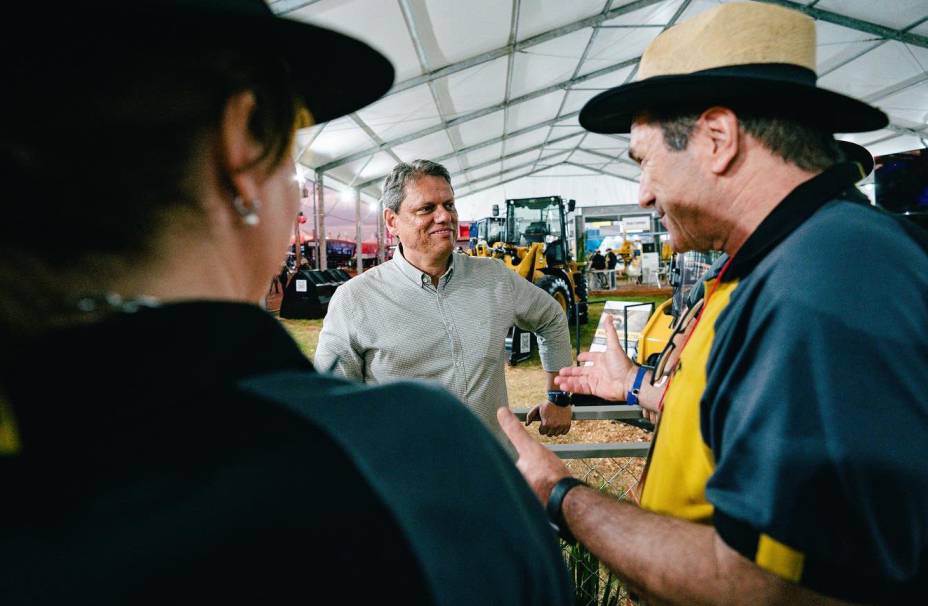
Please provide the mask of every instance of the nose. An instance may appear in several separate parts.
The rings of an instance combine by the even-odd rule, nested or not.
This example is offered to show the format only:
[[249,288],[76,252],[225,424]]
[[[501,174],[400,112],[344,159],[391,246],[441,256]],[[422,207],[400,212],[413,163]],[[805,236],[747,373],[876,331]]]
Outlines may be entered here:
[[435,211],[434,218],[434,223],[449,223],[453,221],[456,215],[454,211],[450,210],[443,206],[441,206]]
[[649,180],[643,170],[640,176],[640,182],[638,196],[638,203],[641,208],[649,208],[655,206],[655,197],[650,185]]

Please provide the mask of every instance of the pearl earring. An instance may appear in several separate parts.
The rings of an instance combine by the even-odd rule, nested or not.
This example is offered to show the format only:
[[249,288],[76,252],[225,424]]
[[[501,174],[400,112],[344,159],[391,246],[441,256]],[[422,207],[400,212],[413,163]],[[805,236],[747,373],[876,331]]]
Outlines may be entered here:
[[241,196],[236,195],[232,201],[233,206],[241,218],[244,224],[250,227],[254,227],[260,223],[260,218],[257,211],[260,209],[260,203],[257,198],[252,201],[250,207],[246,207],[244,202]]

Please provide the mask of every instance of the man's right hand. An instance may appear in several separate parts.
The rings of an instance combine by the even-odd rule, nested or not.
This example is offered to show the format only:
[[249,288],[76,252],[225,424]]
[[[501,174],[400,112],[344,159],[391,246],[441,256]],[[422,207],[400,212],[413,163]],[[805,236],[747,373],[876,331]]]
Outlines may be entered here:
[[582,362],[592,362],[589,366],[566,367],[561,369],[554,381],[562,390],[574,393],[589,394],[612,401],[625,401],[628,390],[632,385],[638,368],[628,357],[621,346],[614,324],[613,318],[610,314],[606,314],[607,319],[605,328],[607,343],[606,352],[586,352],[579,354],[578,360]]

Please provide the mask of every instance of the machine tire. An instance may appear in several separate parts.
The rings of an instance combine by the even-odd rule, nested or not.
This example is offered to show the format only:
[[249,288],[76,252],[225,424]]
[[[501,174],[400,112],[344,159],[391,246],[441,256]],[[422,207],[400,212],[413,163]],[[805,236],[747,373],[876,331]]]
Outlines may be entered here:
[[551,275],[544,275],[535,282],[538,287],[550,294],[558,303],[569,318],[572,314],[573,302],[571,296],[570,288],[565,279],[559,276]]

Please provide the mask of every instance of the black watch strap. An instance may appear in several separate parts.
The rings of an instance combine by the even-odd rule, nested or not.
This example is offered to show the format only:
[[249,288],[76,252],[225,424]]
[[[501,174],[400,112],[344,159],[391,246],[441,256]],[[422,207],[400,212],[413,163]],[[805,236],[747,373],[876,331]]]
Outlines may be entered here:
[[566,542],[571,545],[576,544],[576,539],[571,533],[563,516],[562,506],[564,498],[570,490],[579,485],[588,486],[585,482],[571,476],[566,476],[557,482],[552,489],[546,505],[546,512],[550,522],[560,537]]
[[559,407],[567,407],[571,405],[571,394],[567,392],[558,390],[551,390],[547,391],[547,400]]

